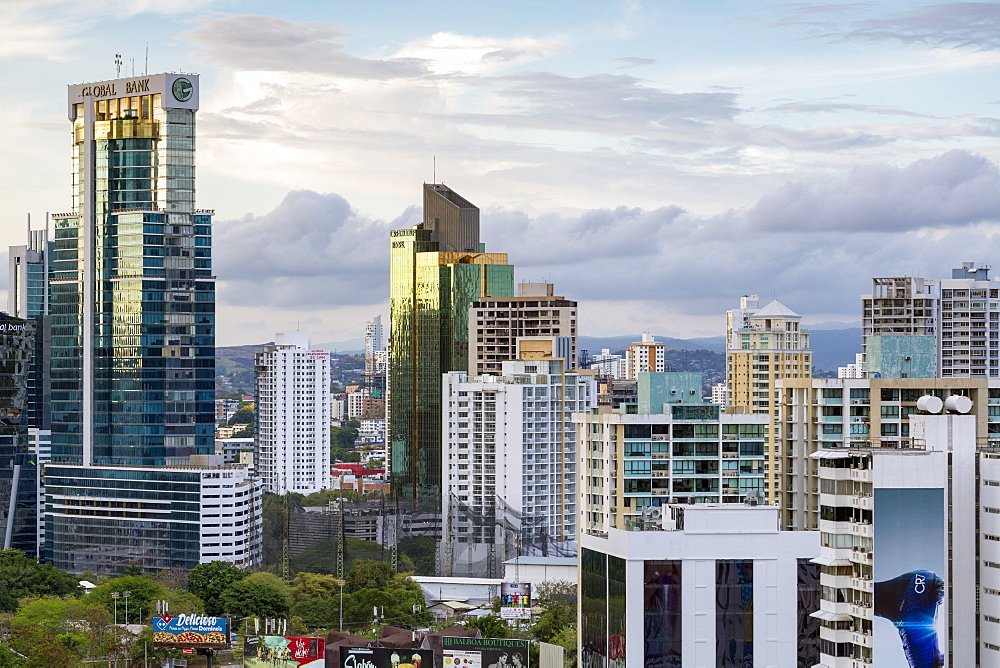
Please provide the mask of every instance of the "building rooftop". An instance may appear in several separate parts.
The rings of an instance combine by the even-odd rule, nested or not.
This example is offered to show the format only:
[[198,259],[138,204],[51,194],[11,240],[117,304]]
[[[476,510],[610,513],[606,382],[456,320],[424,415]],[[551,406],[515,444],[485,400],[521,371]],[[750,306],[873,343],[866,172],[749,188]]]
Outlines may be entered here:
[[752,318],[767,317],[772,317],[798,318],[802,317],[777,300],[774,300],[759,310],[754,312]]

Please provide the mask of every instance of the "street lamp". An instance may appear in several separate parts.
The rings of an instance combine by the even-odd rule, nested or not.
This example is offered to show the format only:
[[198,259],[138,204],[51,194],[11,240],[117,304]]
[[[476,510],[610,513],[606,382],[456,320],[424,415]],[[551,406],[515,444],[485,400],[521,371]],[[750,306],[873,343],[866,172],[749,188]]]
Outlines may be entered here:
[[111,598],[113,599],[114,609],[114,624],[117,625],[117,600],[119,596],[119,592],[111,592]]

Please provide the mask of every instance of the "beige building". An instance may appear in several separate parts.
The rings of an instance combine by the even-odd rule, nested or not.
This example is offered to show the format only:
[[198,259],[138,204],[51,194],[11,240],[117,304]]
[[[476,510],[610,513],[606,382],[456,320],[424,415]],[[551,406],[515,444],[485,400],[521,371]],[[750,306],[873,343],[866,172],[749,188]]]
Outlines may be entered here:
[[555,295],[553,283],[519,283],[517,287],[518,297],[487,297],[474,301],[470,306],[468,324],[469,357],[468,370],[470,376],[501,373],[501,366],[503,361],[558,358],[564,359],[567,369],[575,369],[577,357],[577,302]]
[[774,483],[772,499],[780,505],[782,527],[790,529],[816,529],[819,521],[819,488],[816,459],[809,459],[813,453],[834,448],[884,448],[904,450],[923,446],[911,433],[909,417],[917,412],[917,401],[921,396],[934,395],[944,400],[953,395],[967,396],[972,400],[977,436],[981,443],[1000,447],[1000,379],[954,378],[950,379],[880,378],[862,379],[818,378],[814,379],[787,379],[780,382],[778,389],[780,397],[775,433],[774,462],[770,467]]
[[768,499],[774,499],[771,489],[775,482],[773,474],[775,470],[773,421],[779,397],[776,383],[780,380],[812,377],[812,352],[809,346],[809,332],[800,328],[800,316],[776,300],[759,309],[758,295],[742,296],[740,307],[727,312],[727,378],[728,404],[732,409],[772,416],[769,431],[768,468],[771,473],[765,486],[765,493]]
[[641,341],[630,344],[625,351],[625,362],[624,379],[636,380],[640,372],[666,372],[665,356],[666,348],[665,344],[656,342],[654,336],[647,332],[643,332]]

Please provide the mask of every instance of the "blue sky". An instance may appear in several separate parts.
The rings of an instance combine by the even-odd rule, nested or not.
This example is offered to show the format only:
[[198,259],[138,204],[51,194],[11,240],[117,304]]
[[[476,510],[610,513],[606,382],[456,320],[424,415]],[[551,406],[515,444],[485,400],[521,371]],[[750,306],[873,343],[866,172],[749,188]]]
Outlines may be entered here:
[[579,2],[354,3],[211,0],[61,2],[54,0],[0,0],[0,81],[8,130],[0,136],[0,204],[4,222],[0,247],[23,242],[25,218],[69,209],[69,127],[65,115],[66,84],[113,78],[115,51],[125,56],[124,74],[143,71],[148,43],[150,72],[187,71],[202,74],[198,148],[198,206],[217,210],[216,268],[219,279],[219,344],[257,343],[298,325],[320,342],[355,338],[370,316],[387,312],[388,230],[417,222],[421,183],[436,176],[481,207],[488,249],[509,252],[519,280],[553,280],[558,292],[581,302],[581,333],[610,336],[647,330],[665,336],[715,335],[724,329],[724,314],[745,292],[778,298],[812,322],[855,321],[871,275],[945,275],[962,261],[994,261],[1000,212],[1000,91],[1000,7],[997,3]]

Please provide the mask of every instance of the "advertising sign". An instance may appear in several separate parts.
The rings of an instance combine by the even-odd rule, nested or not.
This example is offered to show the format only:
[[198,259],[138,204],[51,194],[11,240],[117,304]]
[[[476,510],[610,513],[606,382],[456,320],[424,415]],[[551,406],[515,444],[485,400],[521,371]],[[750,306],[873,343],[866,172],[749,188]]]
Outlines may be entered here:
[[942,668],[946,665],[942,650],[945,645],[946,617],[944,603],[946,588],[944,509],[943,490],[939,488],[875,489],[874,495],[873,521],[874,525],[873,564],[874,594],[873,663],[880,668]]
[[531,583],[501,583],[501,597],[500,618],[505,619],[530,619],[531,600]]
[[442,655],[444,668],[529,668],[529,640],[457,637],[443,637],[442,642],[443,651]]
[[244,667],[249,668],[320,668],[325,665],[325,639],[316,637],[254,636],[247,636],[244,640]]
[[340,668],[434,668],[434,656],[432,650],[399,649],[383,648],[350,648],[340,647],[340,653],[341,659]]
[[183,648],[224,648],[229,646],[229,639],[227,619],[222,617],[217,617],[179,614],[176,618],[168,615],[152,619],[154,645],[160,647]]

